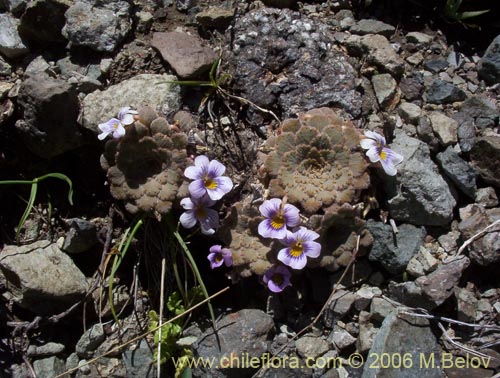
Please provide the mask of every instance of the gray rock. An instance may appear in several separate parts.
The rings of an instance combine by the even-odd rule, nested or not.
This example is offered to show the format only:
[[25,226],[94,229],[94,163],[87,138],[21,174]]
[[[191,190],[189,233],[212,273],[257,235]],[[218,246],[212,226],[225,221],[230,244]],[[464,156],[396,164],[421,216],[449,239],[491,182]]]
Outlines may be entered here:
[[0,54],[0,76],[8,76],[12,73],[12,69],[9,63],[6,62]]
[[419,73],[414,73],[410,75],[412,76],[403,77],[399,83],[399,87],[402,93],[403,97],[408,101],[419,100],[424,88],[422,75]]
[[455,144],[458,142],[458,138],[457,134],[458,130],[458,123],[452,118],[448,117],[440,112],[435,111],[428,114],[429,119],[434,133],[438,138],[440,142],[443,146],[447,146],[451,144]]
[[426,89],[425,94],[426,100],[431,103],[436,104],[446,104],[465,100],[466,96],[465,92],[460,89],[452,84],[439,79],[435,79],[430,86]]
[[[500,227],[494,227],[484,235],[472,242],[469,246],[469,256],[474,263],[484,267],[500,261]],[[487,209],[475,204],[467,206],[468,216],[460,222],[458,227],[464,240],[468,239],[496,221],[500,219],[500,208]]]
[[472,166],[474,167],[484,181],[498,188],[500,187],[500,136],[493,135],[491,136],[486,136],[478,138],[470,151],[470,157]]
[[151,378],[156,377],[156,365],[154,362],[154,356],[150,348],[145,340],[142,340],[140,343],[138,348],[132,350],[132,349],[127,350],[122,353],[122,359],[125,365],[127,373],[127,378]]
[[415,254],[409,262],[407,266],[407,270],[412,276],[417,277],[423,276],[428,273],[436,269],[438,265],[439,261],[430,253],[428,249],[422,246],[419,250],[417,254]]
[[499,203],[498,198],[494,189],[495,188],[489,187],[485,187],[487,188],[481,188],[477,190],[476,195],[475,202],[487,208],[497,207]]
[[65,365],[64,360],[54,356],[51,357],[34,361],[33,368],[36,374],[36,377],[42,378],[46,378],[53,377],[57,375],[62,374],[65,370]]
[[462,256],[447,263],[443,263],[438,269],[426,276],[420,277],[416,279],[415,283],[422,291],[426,298],[432,302],[435,307],[439,306],[453,294],[453,290],[458,284],[461,278],[463,272],[470,264],[470,260],[466,257]]
[[474,119],[461,112],[452,114],[452,118],[456,120],[459,125],[457,133],[458,138],[461,151],[464,152],[469,152],[475,144],[476,140],[476,129],[474,123]]
[[18,30],[21,37],[30,47],[40,48],[50,46],[56,44],[64,44],[66,41],[62,35],[61,31],[65,23],[65,13],[69,7],[69,2],[66,0],[37,0],[29,2],[21,18]]
[[424,64],[424,68],[429,71],[436,73],[440,72],[446,69],[449,65],[449,64],[446,60],[442,60],[440,59],[438,60],[430,60],[425,62]]
[[463,193],[472,198],[475,198],[477,188],[476,183],[476,175],[475,171],[467,162],[460,158],[457,152],[450,146],[443,152],[437,154],[436,158],[440,166],[447,176]]
[[36,57],[28,64],[28,65],[25,70],[24,73],[26,77],[35,75],[40,74],[50,74],[51,67],[49,63],[43,58],[44,57],[40,55]]
[[438,241],[440,245],[444,250],[445,252],[449,253],[456,250],[458,246],[458,242],[460,238],[460,232],[456,230],[453,230],[448,233],[440,236],[438,237]]
[[77,343],[75,347],[75,352],[77,353],[78,357],[87,359],[91,357],[93,353],[105,339],[106,337],[103,326],[103,325],[98,323],[88,329],[80,338]]
[[431,42],[432,42],[433,38],[432,36],[424,33],[418,32],[411,32],[406,35],[406,37],[408,42],[418,43],[427,44]]
[[488,47],[485,53],[478,63],[478,75],[482,78],[490,85],[500,82],[500,35],[498,35],[491,43]]
[[306,358],[310,357],[315,359],[324,354],[329,350],[329,346],[327,341],[320,336],[319,337],[312,334],[307,334],[297,339],[295,343],[299,356]]
[[153,34],[151,46],[158,50],[163,58],[173,69],[181,79],[194,79],[199,77],[208,72],[218,57],[216,53],[211,48],[203,46],[201,39],[186,33],[174,32],[157,32]]
[[460,288],[456,287],[454,291],[455,296],[457,303],[457,320],[464,322],[474,322],[476,319],[477,303],[478,301],[472,292],[465,288]]
[[104,2],[99,0],[78,0],[65,12],[66,23],[62,31],[63,36],[69,40],[75,46],[84,46],[99,52],[110,52],[114,51],[127,35],[133,25],[130,16],[131,5],[127,1],[119,0],[109,0]]
[[356,295],[346,290],[340,289],[333,295],[324,312],[323,319],[325,326],[329,328],[333,327],[335,321],[342,318],[348,314],[352,307],[356,299]]
[[356,299],[354,305],[356,310],[359,311],[365,310],[370,304],[373,297],[382,295],[382,291],[377,287],[372,287],[364,285],[355,293]]
[[395,29],[393,26],[377,20],[367,19],[362,19],[357,22],[349,30],[354,34],[362,35],[373,34],[380,34],[386,37],[390,38],[395,31]]
[[199,24],[205,27],[209,28],[226,29],[231,23],[234,17],[235,9],[226,8],[220,7],[209,7],[209,8],[200,12],[196,15],[196,19]]
[[371,314],[362,310],[359,314],[359,332],[358,337],[356,343],[356,348],[359,353],[365,353],[372,348],[373,342],[376,336],[379,331],[379,329],[374,326],[371,321]]
[[152,25],[154,20],[154,15],[149,12],[144,11],[140,11],[135,14],[135,16],[137,20],[137,32],[146,34],[147,33],[148,33]]
[[21,307],[42,315],[51,314],[65,309],[79,300],[86,294],[87,286],[86,278],[67,255],[59,250],[55,244],[42,240],[28,245],[20,246],[5,246],[2,252],[2,259],[0,259],[0,265],[8,292],[12,295],[12,300]]
[[[328,47],[331,43],[331,26],[315,18],[286,9],[282,10],[263,8],[246,14],[237,20],[234,27],[235,40],[233,44],[233,53],[230,59],[234,74],[233,89],[243,97],[265,108],[275,107],[279,109],[283,117],[289,117],[313,108],[328,106],[337,107],[354,116],[361,114],[361,94],[356,90],[357,82],[357,73],[348,60],[347,54]],[[265,76],[271,80],[262,80]]]
[[84,127],[96,133],[98,132],[97,125],[104,122],[117,115],[120,108],[126,106],[132,106],[136,108],[147,105],[152,107],[158,112],[162,114],[168,114],[176,111],[180,106],[180,87],[169,82],[177,80],[174,75],[142,74],[109,87],[103,91],[98,90],[86,96],[82,103],[81,122]]
[[431,161],[429,147],[417,139],[408,136],[402,131],[397,131],[395,141],[390,147],[404,156],[405,160],[398,167],[398,175],[394,177],[383,175],[387,195],[390,213],[395,220],[403,222],[410,222],[417,225],[447,225],[453,217],[453,209],[456,203],[444,179],[439,175],[437,166]]
[[21,85],[19,93],[18,102],[24,113],[24,119],[17,122],[16,127],[18,134],[29,149],[40,157],[48,159],[76,148],[83,144],[83,138],[77,126],[77,120],[79,108],[79,101],[76,93],[69,84],[62,80],[52,78],[44,74],[35,74],[28,77]]
[[65,370],[69,370],[77,367],[79,363],[79,358],[77,354],[73,352],[67,357],[65,366]]
[[424,229],[407,224],[398,225],[398,233],[394,234],[392,228],[389,224],[369,220],[366,224],[367,229],[373,237],[374,241],[369,256],[370,261],[374,261],[378,262],[388,271],[393,274],[398,274],[404,272],[409,261],[418,251],[424,240],[426,234]]
[[373,64],[383,72],[389,73],[398,78],[401,76],[404,70],[404,61],[397,53],[384,36],[371,34],[363,36],[352,35],[347,38],[346,44],[353,54],[365,57],[369,63]]
[[[442,378],[441,371],[439,367],[439,350],[436,338],[430,329],[429,320],[422,318],[412,317],[408,315],[394,313],[388,316],[384,321],[374,340],[373,344],[363,369],[362,378],[412,378],[416,377],[427,378]],[[390,357],[396,355],[401,356],[401,368],[382,368],[381,364],[377,364],[375,360],[376,356],[382,356],[383,353],[387,353]],[[422,355],[427,359],[432,355],[436,362],[436,366],[422,369],[421,360]],[[404,365],[404,356],[408,356],[408,364]]]
[[35,358],[55,356],[65,351],[65,347],[63,344],[53,342],[49,342],[41,346],[31,345],[29,346],[27,352],[28,357]]
[[[229,314],[217,322],[218,337],[220,341],[220,349],[216,338],[212,329],[209,329],[202,334],[194,345],[194,349],[195,355],[204,358],[213,358],[218,361],[223,357],[229,358],[232,355],[240,356],[244,355],[250,358],[263,356],[261,355],[268,351],[268,340],[273,329],[274,323],[272,318],[261,310],[251,309],[245,309],[235,313]],[[231,368],[208,369],[203,367],[199,367],[193,370],[193,376],[198,377],[228,378],[237,377],[244,377],[251,376],[255,371],[252,369],[243,369],[235,367]]]
[[493,128],[497,124],[500,113],[494,103],[492,103],[490,99],[477,96],[473,96],[464,101],[460,108],[460,112],[474,119],[475,126],[479,129]]
[[198,1],[199,0],[177,0],[175,1],[176,7],[176,9],[180,11],[187,11],[193,8],[197,5]]
[[8,13],[0,14],[0,53],[4,55],[8,58],[18,58],[28,53],[28,48],[24,44],[19,35],[18,31],[19,21],[13,17]]
[[331,333],[328,338],[328,340],[334,344],[336,348],[342,350],[351,346],[355,344],[356,342],[356,338],[354,337],[348,332],[344,329],[339,327],[334,327],[333,331]]
[[419,118],[420,118],[422,114],[422,110],[419,106],[409,102],[404,102],[399,105],[399,113],[403,120],[409,123],[416,124],[414,125],[418,124]]
[[77,254],[86,251],[96,244],[98,240],[96,227],[93,223],[83,219],[74,218],[68,220],[67,224],[70,228],[66,235],[61,249],[70,254]]
[[383,297],[374,297],[371,302],[370,311],[372,319],[376,321],[381,322],[388,316],[399,308],[403,306],[394,301],[390,301]]
[[387,294],[391,299],[396,301],[406,306],[413,307],[423,308],[428,309],[434,309],[437,305],[425,295],[421,287],[417,285],[415,281],[409,281],[398,283],[390,281],[387,290]]
[[399,95],[396,81],[392,77],[390,74],[381,74],[372,76],[372,83],[378,103],[383,108],[392,108],[399,100]]

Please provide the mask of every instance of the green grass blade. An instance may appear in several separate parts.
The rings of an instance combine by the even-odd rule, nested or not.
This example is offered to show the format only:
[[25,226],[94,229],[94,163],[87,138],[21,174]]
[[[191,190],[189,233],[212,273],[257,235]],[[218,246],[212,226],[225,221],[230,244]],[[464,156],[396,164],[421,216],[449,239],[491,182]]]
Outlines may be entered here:
[[59,173],[50,173],[45,175],[38,178],[39,181],[45,180],[47,178],[56,178],[64,181],[68,184],[69,188],[68,195],[68,201],[72,206],[73,204],[73,187],[71,179],[69,179],[66,175]]
[[214,85],[210,82],[206,81],[167,81],[166,83],[174,84],[178,85],[189,86],[206,86],[211,87]]
[[460,20],[464,20],[470,18],[479,16],[486,13],[490,11],[491,10],[482,10],[478,11],[472,11],[462,12],[458,14],[458,19]]
[[32,185],[30,195],[27,206],[19,222],[16,233],[16,239],[19,244],[19,237],[21,230],[25,223],[28,217],[32,210],[36,197],[38,186],[38,182],[36,178],[32,183]]
[[[200,273],[195,262],[193,257],[184,241],[178,231],[173,231],[173,233],[180,245],[184,251],[187,258],[192,267],[194,273],[199,283],[205,298],[208,298],[209,296],[208,292],[205,286]],[[216,330],[215,317],[214,311],[210,301],[207,302],[209,310],[214,329],[214,331]]]

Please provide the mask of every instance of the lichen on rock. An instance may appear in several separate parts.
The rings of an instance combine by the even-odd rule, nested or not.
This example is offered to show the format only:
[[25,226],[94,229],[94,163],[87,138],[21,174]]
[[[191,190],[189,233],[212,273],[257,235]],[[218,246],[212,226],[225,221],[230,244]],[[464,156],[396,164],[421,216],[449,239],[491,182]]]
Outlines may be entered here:
[[183,172],[186,166],[192,163],[186,152],[187,140],[186,134],[173,131],[165,118],[161,117],[152,109],[148,107],[144,107],[139,110],[138,119],[135,123],[126,127],[126,133],[123,138],[110,140],[106,143],[104,152],[101,158],[101,166],[106,170],[112,196],[116,199],[124,201],[126,209],[133,214],[140,212],[151,213],[159,218],[170,211],[174,202],[188,195],[188,182],[184,180]]

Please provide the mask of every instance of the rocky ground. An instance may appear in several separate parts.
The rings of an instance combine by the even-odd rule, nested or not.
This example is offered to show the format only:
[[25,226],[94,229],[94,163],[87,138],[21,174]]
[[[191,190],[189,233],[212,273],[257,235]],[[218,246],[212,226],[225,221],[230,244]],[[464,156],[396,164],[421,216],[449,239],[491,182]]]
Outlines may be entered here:
[[[222,226],[213,237],[182,230],[210,294],[227,286],[231,288],[213,300],[219,339],[214,336],[206,306],[196,311],[185,324],[174,355],[187,348],[200,357],[273,355],[297,359],[299,365],[265,369],[192,368],[192,376],[199,377],[439,377],[497,377],[500,372],[500,205],[500,137],[499,133],[500,31],[494,23],[498,10],[465,24],[445,17],[427,1],[318,2],[274,1],[116,0],[0,0],[0,180],[30,180],[55,171],[68,175],[74,186],[73,205],[68,203],[66,183],[52,178],[40,183],[34,208],[22,228],[17,230],[31,190],[25,185],[0,185],[0,377],[18,377],[71,377],[155,377],[153,336],[133,339],[148,330],[148,310],[160,310],[160,260],[167,255],[166,298],[176,289],[172,260],[186,261],[165,252],[179,249],[167,221],[183,213],[178,201],[188,194],[183,168],[198,153],[224,163],[235,187],[217,206]],[[276,295],[261,282],[264,271],[277,262],[270,251],[277,247],[256,235],[257,209],[265,197],[285,195],[302,210],[304,224],[321,233],[322,255],[292,276],[291,285]],[[285,176],[297,170],[295,156],[312,147],[305,132],[290,133],[295,121],[279,122],[321,107],[333,108],[344,120],[342,130],[356,136],[322,143],[334,167],[315,182],[295,178],[287,188]],[[385,135],[391,149],[405,157],[396,176],[386,176],[379,163],[368,165],[357,136],[367,129]],[[155,109],[140,119],[152,137],[143,137],[139,122],[129,127],[122,151],[118,141],[99,141],[97,125],[111,119],[124,106]],[[125,231],[143,214],[148,214],[113,279],[113,303],[121,323],[115,322],[107,297],[112,262]],[[234,266],[211,270],[207,260],[208,246],[221,243],[233,250]],[[220,64],[215,74],[221,88],[172,84],[172,80],[209,80],[209,73],[219,56]],[[335,201],[317,200],[314,193],[335,193]],[[435,356],[436,365],[424,368],[421,357]],[[174,376],[173,364],[168,360],[161,376]],[[314,111],[300,122],[314,128]],[[184,269],[183,278],[192,286],[193,276]]]

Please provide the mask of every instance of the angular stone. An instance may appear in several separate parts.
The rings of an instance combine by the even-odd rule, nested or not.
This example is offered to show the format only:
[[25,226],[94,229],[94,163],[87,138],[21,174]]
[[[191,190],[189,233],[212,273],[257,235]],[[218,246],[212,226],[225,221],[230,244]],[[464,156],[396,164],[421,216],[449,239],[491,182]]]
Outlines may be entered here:
[[312,334],[306,334],[295,341],[298,355],[302,357],[307,358],[311,358],[315,359],[324,354],[329,350],[328,342],[321,337],[316,336]]
[[234,17],[235,9],[224,8],[220,7],[209,7],[209,8],[198,13],[197,12],[196,18],[197,22],[201,25],[210,28],[226,29],[230,24]]
[[27,355],[32,358],[48,357],[56,355],[62,353],[65,349],[65,345],[53,342],[50,342],[40,346],[32,345],[28,346]]
[[474,119],[474,123],[477,128],[482,130],[486,128],[493,128],[497,123],[500,116],[500,112],[497,107],[490,99],[477,96],[473,96],[464,101],[460,108],[460,112]]
[[[495,226],[481,237],[473,241],[469,246],[469,256],[474,263],[483,266],[489,266],[500,261],[500,225]],[[500,208],[487,209],[475,204],[473,204],[466,207],[467,215],[463,217],[458,227],[463,239],[467,240],[487,227],[500,219]],[[461,214],[466,213],[463,210]]]
[[398,226],[398,233],[394,234],[392,228],[389,224],[385,224],[381,222],[376,222],[372,220],[368,220],[366,224],[367,229],[373,237],[374,241],[369,256],[370,261],[377,261],[388,271],[393,274],[398,274],[404,272],[409,261],[418,251],[424,240],[425,234],[425,230],[408,224],[403,224]]
[[0,54],[0,76],[8,76],[12,73],[12,69],[9,63],[6,62]]
[[445,60],[429,60],[424,63],[424,68],[429,71],[436,73],[440,72],[446,69],[449,65],[449,63]]
[[453,291],[461,279],[463,271],[470,265],[470,261],[466,256],[462,256],[447,263],[443,263],[438,269],[426,276],[417,278],[415,282],[417,286],[421,288],[425,296],[437,307],[444,303],[453,293]]
[[394,26],[385,23],[377,20],[367,19],[360,20],[354,25],[349,30],[354,34],[362,35],[373,34],[379,34],[389,38],[396,30]]
[[488,47],[485,53],[478,63],[478,70],[479,76],[485,80],[487,84],[492,85],[500,82],[500,35],[498,35],[491,43]]
[[497,207],[499,203],[498,198],[495,191],[493,187],[487,187],[485,188],[481,188],[477,190],[476,195],[475,202],[487,208]]
[[347,348],[352,345],[356,343],[356,338],[354,337],[348,332],[344,329],[339,327],[335,327],[331,334],[330,334],[328,338],[330,342],[334,343],[334,344],[337,348],[341,350]]
[[406,35],[406,37],[408,42],[418,43],[427,44],[431,42],[432,42],[433,38],[432,36],[424,33],[418,32],[411,32]]
[[77,94],[66,81],[53,78],[43,73],[39,73],[30,76],[22,82],[19,93],[18,102],[24,112],[24,118],[16,123],[16,130],[24,142],[31,151],[43,158],[51,158],[76,148],[83,144],[83,137],[78,129],[77,122],[79,107],[79,100]]
[[436,135],[440,141],[445,147],[451,144],[456,144],[458,141],[457,133],[458,127],[458,123],[452,118],[448,117],[440,112],[435,111],[428,114],[431,124],[433,130]]
[[476,172],[467,162],[460,158],[460,157],[450,145],[444,152],[438,153],[436,157],[438,162],[445,173],[452,181],[463,193],[472,198],[475,198],[477,188],[476,183]]
[[60,251],[56,245],[44,240],[22,246],[5,246],[1,254],[0,267],[4,282],[15,303],[24,308],[42,315],[52,314],[64,310],[78,301],[86,294],[87,286],[86,278],[73,262],[70,257]]
[[0,52],[8,58],[18,58],[28,53],[28,48],[24,44],[21,39],[18,32],[19,20],[13,17],[8,13],[0,14]]
[[53,377],[57,375],[62,374],[65,370],[65,365],[64,360],[54,356],[42,359],[34,361],[33,366],[34,371],[37,377]]
[[169,114],[175,112],[180,106],[180,86],[169,83],[177,79],[174,75],[145,74],[141,74],[115,85],[109,87],[103,91],[98,90],[87,95],[82,102],[82,108],[80,117],[82,126],[98,134],[97,124],[105,122],[116,115],[120,108],[127,106],[131,106],[138,108],[146,105],[151,107],[161,114]]
[[[439,355],[439,348],[435,337],[431,330],[429,322],[426,318],[413,317],[409,315],[393,313],[386,318],[376,336],[363,369],[362,378],[412,378],[416,377],[425,378],[442,378],[441,372],[438,362],[435,366],[428,368],[422,368],[421,363],[422,355],[427,359],[432,355],[436,360]],[[375,356],[381,356],[386,353],[390,356],[397,355],[401,356],[401,368],[383,368],[381,364],[376,364]],[[403,366],[405,356],[408,356],[408,363]]]
[[89,328],[80,338],[77,343],[75,347],[75,351],[80,358],[87,359],[92,357],[93,351],[97,349],[106,338],[104,331],[103,325],[98,323]]
[[65,12],[66,23],[62,31],[63,36],[69,40],[74,46],[84,46],[99,52],[110,52],[114,51],[127,35],[132,27],[132,22],[130,16],[131,5],[128,2],[120,0],[109,0],[105,1],[95,0],[78,0]]
[[70,0],[37,0],[29,2],[22,16],[18,30],[20,35],[29,46],[33,46],[37,48],[49,46],[55,44],[63,44],[67,42],[62,35],[61,31],[65,23],[65,13],[71,4]]
[[457,134],[459,141],[460,148],[462,152],[469,152],[475,144],[476,140],[476,129],[474,123],[474,119],[462,112],[452,114],[452,118],[456,120],[459,125],[458,129]]
[[466,96],[465,92],[452,84],[439,79],[435,79],[430,86],[426,89],[425,94],[427,101],[434,104],[446,104],[465,100]]
[[191,79],[198,78],[209,70],[217,58],[217,54],[210,48],[203,46],[202,42],[199,38],[185,33],[175,32],[157,32],[153,34],[151,45],[158,50],[163,58],[173,69],[180,78],[185,79]]
[[418,124],[419,119],[422,114],[422,110],[419,106],[409,102],[404,102],[399,105],[399,113],[403,120],[409,123],[416,124]]
[[371,34],[363,36],[351,35],[346,41],[347,46],[356,54],[365,56],[367,58],[368,62],[373,64],[383,72],[387,72],[398,78],[401,76],[404,70],[404,62],[384,36]]
[[[207,330],[199,337],[197,342],[193,345],[194,349],[195,355],[205,359],[209,359],[213,358],[217,361],[230,360],[231,355],[240,356],[244,355],[251,359],[255,357],[259,358],[268,351],[268,341],[274,326],[273,319],[261,310],[251,309],[244,309],[226,316],[217,322],[217,337],[211,328]],[[232,368],[207,368],[200,366],[193,370],[193,376],[201,376],[217,378],[224,378],[222,377],[235,378],[245,376],[251,376],[254,370],[250,369]]]
[[372,315],[372,319],[381,322],[388,316],[399,308],[403,306],[394,301],[389,301],[388,299],[381,297],[374,297],[371,302],[370,311]]
[[417,254],[415,254],[408,264],[407,270],[411,275],[415,277],[419,277],[424,275],[436,269],[438,265],[439,261],[424,247],[420,247],[420,248]]
[[61,249],[70,254],[77,254],[86,251],[98,242],[96,226],[92,223],[83,219],[74,218],[68,220],[67,223],[70,227],[69,231],[67,232]]
[[478,138],[470,151],[470,157],[472,166],[474,167],[484,181],[500,189],[500,136],[486,136]]
[[356,344],[357,351],[360,353],[364,353],[368,351],[372,347],[374,340],[376,336],[379,331],[379,329],[374,326],[371,321],[371,314],[365,311],[361,311],[359,314],[359,332]]
[[378,103],[382,108],[393,109],[399,101],[400,96],[398,92],[397,84],[390,74],[381,74],[372,76],[372,83]]
[[447,184],[440,175],[437,167],[431,159],[428,146],[417,139],[408,136],[402,131],[396,131],[396,138],[390,148],[404,156],[405,160],[398,167],[398,174],[394,177],[383,175],[391,215],[396,221],[409,222],[416,225],[446,225],[453,219],[453,210],[456,204]]

